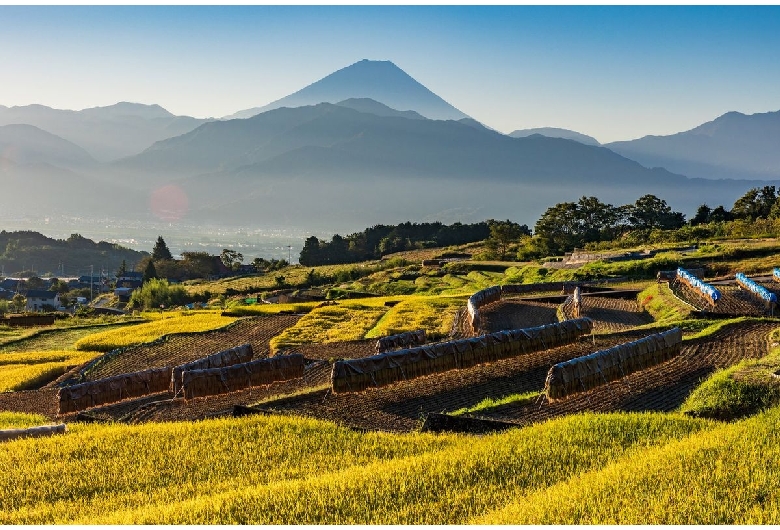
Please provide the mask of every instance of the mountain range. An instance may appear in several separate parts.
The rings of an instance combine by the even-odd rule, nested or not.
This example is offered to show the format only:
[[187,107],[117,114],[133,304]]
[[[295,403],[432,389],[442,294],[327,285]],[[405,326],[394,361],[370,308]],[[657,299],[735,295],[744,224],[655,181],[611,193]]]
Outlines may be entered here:
[[737,112],[730,112],[690,130],[667,136],[647,136],[634,140],[605,144],[611,150],[633,159],[648,167],[662,167],[688,176],[713,179],[780,179],[780,111],[747,115]]
[[537,128],[516,130],[508,134],[510,137],[518,138],[527,137],[536,134],[549,137],[574,140],[587,145],[597,146],[602,145],[595,138],[578,132],[560,128],[546,127],[542,128]]
[[[748,116],[733,112],[685,133],[600,145],[596,139],[573,131],[551,128],[518,130],[506,135],[491,129],[445,102],[389,61],[361,61],[336,72],[280,100],[215,121],[173,115],[159,106],[124,103],[79,111],[62,111],[41,106],[0,107],[0,122],[28,120],[0,127],[0,172],[13,189],[26,185],[25,200],[35,200],[40,210],[65,213],[74,209],[96,215],[136,218],[174,210],[174,217],[226,224],[285,225],[313,229],[355,230],[378,223],[417,221],[467,222],[506,217],[532,226],[547,206],[589,195],[614,204],[626,204],[649,192],[665,199],[674,208],[691,215],[700,203],[729,206],[749,188],[780,181],[777,161],[780,136],[777,113]],[[27,202],[0,199],[3,211],[26,210]],[[720,181],[690,177],[731,177]]]
[[95,160],[106,162],[137,153],[151,146],[154,142],[191,131],[203,123],[211,121],[184,116],[175,116],[158,105],[146,105],[122,102],[111,106],[90,108],[79,111],[56,109],[41,105],[33,105],[10,107],[0,107],[0,125],[26,124],[31,125],[58,136],[79,146],[89,153]]

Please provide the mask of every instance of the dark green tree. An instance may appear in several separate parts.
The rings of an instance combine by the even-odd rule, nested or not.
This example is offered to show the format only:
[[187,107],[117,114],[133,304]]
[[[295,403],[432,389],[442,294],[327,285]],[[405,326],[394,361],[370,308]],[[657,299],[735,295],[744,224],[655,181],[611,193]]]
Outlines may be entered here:
[[116,274],[117,278],[119,278],[125,276],[128,271],[126,260],[123,259],[121,264]]
[[314,236],[310,236],[305,241],[303,249],[301,251],[299,258],[299,262],[301,265],[308,266],[319,265],[323,263],[321,251],[320,242],[318,238]]
[[243,254],[234,250],[228,249],[223,249],[220,255],[220,259],[225,266],[229,269],[233,270],[237,270],[240,266],[244,259]]
[[710,222],[710,215],[712,211],[710,207],[705,204],[701,204],[698,208],[696,213],[693,218],[690,219],[690,225],[694,226]]
[[530,231],[527,226],[518,224],[507,219],[506,221],[498,221],[490,219],[488,223],[490,234],[489,240],[494,243],[501,260],[505,259],[508,248],[511,243],[516,242],[523,236],[530,235]]
[[573,202],[564,202],[548,208],[536,223],[534,230],[535,237],[539,242],[539,247],[550,254],[559,254],[572,249],[581,242],[580,233],[580,225],[577,218],[578,210],[577,204]]
[[144,271],[142,282],[145,284],[153,279],[158,279],[157,272],[152,259],[150,259]]
[[635,229],[673,229],[680,228],[684,223],[684,215],[679,212],[673,212],[670,206],[665,201],[651,194],[639,198],[633,205],[628,207],[628,220],[631,227]]
[[732,220],[731,212],[727,211],[722,205],[720,205],[713,209],[709,216],[709,222],[723,222]]
[[156,261],[159,260],[172,260],[173,257],[169,249],[162,236],[158,236],[157,240],[152,253],[152,259]]
[[761,218],[768,218],[777,199],[777,192],[775,186],[765,186],[761,188],[752,188],[736,201],[732,207],[731,214],[734,219],[744,219],[752,221]]

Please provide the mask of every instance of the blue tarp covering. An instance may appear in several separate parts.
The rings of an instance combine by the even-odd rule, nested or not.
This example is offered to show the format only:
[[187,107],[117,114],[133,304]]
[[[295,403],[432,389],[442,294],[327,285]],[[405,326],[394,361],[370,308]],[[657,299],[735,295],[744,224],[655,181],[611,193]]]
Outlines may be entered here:
[[[737,273],[735,276],[738,284],[742,287],[750,291],[764,300],[775,303],[777,302],[777,296],[769,291],[765,288],[757,284],[743,273]],[[775,269],[776,272],[779,269]]]
[[721,298],[721,293],[713,286],[704,282],[683,268],[678,268],[677,273],[678,277],[682,278],[688,285],[701,291],[705,295],[709,297],[714,303]]

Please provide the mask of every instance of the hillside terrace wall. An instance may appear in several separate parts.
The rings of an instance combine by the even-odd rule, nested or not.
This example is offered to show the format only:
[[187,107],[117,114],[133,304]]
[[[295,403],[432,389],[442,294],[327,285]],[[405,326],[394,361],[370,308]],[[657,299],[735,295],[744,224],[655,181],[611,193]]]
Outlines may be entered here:
[[540,351],[575,342],[579,337],[592,333],[593,323],[588,317],[535,327],[498,332],[482,336],[394,351],[359,359],[336,361],[331,372],[331,386],[334,393],[362,391],[370,387],[381,387],[395,382],[456,369],[468,368],[480,364]]
[[191,370],[182,373],[182,386],[185,400],[201,397],[232,392],[252,387],[266,385],[276,382],[304,377],[304,356],[300,354],[283,355],[234,365],[222,368]]
[[170,383],[170,390],[175,395],[179,393],[182,387],[182,375],[185,371],[209,369],[214,368],[220,368],[237,364],[247,363],[252,360],[253,355],[253,351],[250,344],[245,344],[240,346],[221,351],[200,359],[174,367],[172,371],[172,375]]
[[2,324],[14,327],[32,327],[53,325],[55,321],[55,315],[51,314],[45,315],[9,315],[3,318],[0,318],[0,324]]
[[510,284],[499,286],[493,286],[475,293],[467,300],[467,312],[470,325],[475,333],[479,333],[480,327],[480,309],[486,305],[499,301],[506,295],[515,294],[524,294],[542,291],[560,291],[565,294],[567,288],[572,289],[580,284],[573,282],[549,282],[547,283],[523,284]]
[[623,344],[564,362],[552,366],[547,374],[544,391],[547,398],[553,400],[563,398],[569,395],[589,390],[612,381],[618,380],[631,373],[665,362],[680,353],[682,338],[682,332],[678,327],[671,330],[652,335],[636,341]]
[[172,369],[168,367],[162,367],[138,372],[123,374],[67,387],[60,388],[58,392],[59,414],[79,411],[104,404],[117,402],[129,398],[141,397],[150,394],[168,391],[171,379]]

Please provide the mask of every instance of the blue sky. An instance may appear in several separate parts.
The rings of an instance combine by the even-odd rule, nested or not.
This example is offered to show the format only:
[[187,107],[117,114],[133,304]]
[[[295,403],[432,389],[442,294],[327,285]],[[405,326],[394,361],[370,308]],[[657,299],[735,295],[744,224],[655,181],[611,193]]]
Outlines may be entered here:
[[725,6],[427,6],[244,6],[222,7],[192,6],[82,6],[0,6],[0,105],[11,106],[38,103],[58,108],[79,109],[125,101],[159,104],[175,114],[220,117],[278,99],[362,58],[392,61],[424,85],[467,114],[500,131],[547,126],[574,129],[605,142],[687,130],[731,110],[750,113],[780,110],[780,6],[735,7]]

